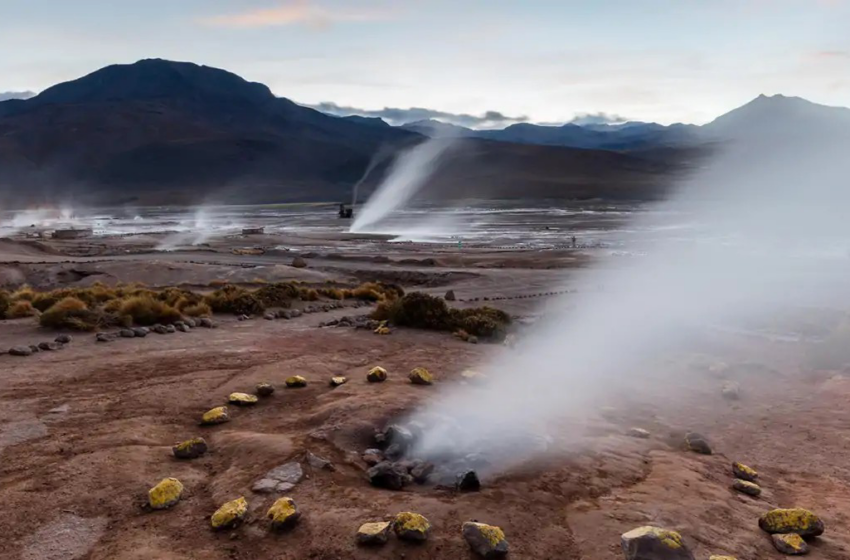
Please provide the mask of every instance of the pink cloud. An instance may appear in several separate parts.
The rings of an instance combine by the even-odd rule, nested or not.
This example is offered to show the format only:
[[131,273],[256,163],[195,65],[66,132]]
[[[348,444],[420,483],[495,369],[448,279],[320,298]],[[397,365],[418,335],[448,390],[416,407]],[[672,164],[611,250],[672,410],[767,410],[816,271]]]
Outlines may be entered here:
[[251,28],[296,25],[304,25],[316,29],[326,29],[335,23],[346,22],[364,22],[390,19],[391,15],[390,10],[366,9],[331,9],[323,7],[310,0],[295,0],[281,4],[276,7],[215,16],[201,20],[205,24],[214,26],[236,28]]

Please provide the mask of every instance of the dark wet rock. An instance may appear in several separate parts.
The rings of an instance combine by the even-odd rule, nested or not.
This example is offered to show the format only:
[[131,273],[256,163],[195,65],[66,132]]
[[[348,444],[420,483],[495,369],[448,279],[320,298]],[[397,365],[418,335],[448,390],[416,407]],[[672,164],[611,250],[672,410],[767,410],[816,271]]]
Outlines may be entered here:
[[454,291],[452,290],[448,290],[443,298],[447,301],[456,301],[456,296]]
[[96,336],[96,341],[102,343],[108,343],[113,341],[114,339],[114,335],[107,333],[97,333]]
[[400,443],[395,443],[388,446],[385,451],[384,455],[388,460],[393,461],[397,461],[404,456],[405,450]]
[[122,338],[134,338],[135,334],[133,330],[129,329],[121,329],[119,332],[119,336]]
[[36,353],[40,352],[40,350],[38,346],[33,344],[34,345],[30,345],[29,347],[32,353]]
[[268,383],[258,383],[255,388],[256,394],[261,397],[268,397],[272,395],[275,391],[274,387]]
[[404,467],[395,463],[388,461],[384,461],[370,468],[367,472],[370,482],[373,486],[395,490],[400,490],[412,481],[412,478]]
[[56,342],[62,344],[67,344],[71,343],[73,339],[71,335],[65,334],[60,334],[53,340]]
[[481,484],[477,474],[475,471],[467,471],[457,476],[456,489],[461,492],[475,492],[480,490]]
[[383,461],[384,457],[382,451],[378,449],[368,449],[363,453],[362,458],[365,463],[370,466],[374,466]]
[[271,493],[275,492],[282,493],[290,491],[303,477],[303,471],[300,464],[296,462],[290,462],[282,465],[273,469],[267,473],[253,485],[252,490],[257,493]]
[[203,455],[207,452],[208,448],[206,441],[202,438],[198,437],[180,443],[172,447],[172,451],[175,458],[182,459],[194,459]]
[[292,312],[289,310],[283,310],[278,313],[278,318],[286,320],[290,320],[292,317]]
[[318,456],[308,451],[306,455],[306,460],[309,465],[313,468],[317,470],[335,470],[333,464],[329,461]]
[[142,338],[146,337],[149,333],[150,332],[148,328],[144,327],[136,327],[132,329],[134,333],[135,337]]
[[413,442],[413,435],[411,431],[405,427],[397,424],[393,424],[386,427],[383,431],[376,434],[375,439],[376,443],[383,444],[389,446],[393,444],[397,444],[402,448],[402,453],[406,451]]
[[808,545],[803,538],[796,534],[793,533],[789,534],[775,534],[771,535],[771,540],[776,550],[786,555],[804,555],[808,553],[809,549]]
[[684,439],[688,450],[701,454],[710,455],[712,454],[712,448],[705,437],[695,432],[689,432]]
[[13,356],[25,357],[32,355],[32,351],[29,346],[16,346],[9,349],[9,354]]
[[475,554],[486,559],[501,558],[508,554],[509,546],[503,531],[498,527],[476,522],[465,522],[462,527],[462,534],[465,540]]
[[302,316],[303,315],[302,311],[297,309],[293,309],[292,311],[291,309],[291,318],[297,318]]
[[625,560],[696,560],[678,532],[655,527],[643,526],[625,533],[621,537],[621,544]]

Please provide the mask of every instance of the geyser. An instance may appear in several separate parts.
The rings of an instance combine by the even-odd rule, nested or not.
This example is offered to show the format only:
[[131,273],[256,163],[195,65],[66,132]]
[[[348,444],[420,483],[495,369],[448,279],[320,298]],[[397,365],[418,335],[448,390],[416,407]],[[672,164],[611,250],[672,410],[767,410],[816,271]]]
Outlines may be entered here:
[[787,309],[847,302],[850,267],[850,222],[845,215],[850,199],[847,135],[818,130],[801,130],[795,135],[743,139],[715,158],[711,165],[683,184],[676,195],[638,223],[637,232],[657,229],[659,216],[683,213],[700,226],[698,238],[631,239],[646,246],[646,256],[617,262],[605,261],[578,274],[579,295],[558,305],[525,335],[519,345],[481,368],[489,380],[483,386],[453,387],[411,418],[426,428],[411,455],[450,464],[477,452],[486,455],[485,475],[500,472],[545,452],[573,450],[583,437],[582,422],[605,405],[647,397],[658,410],[676,401],[675,395],[693,388],[697,380],[687,371],[668,372],[645,367],[695,341],[708,329],[768,318]]

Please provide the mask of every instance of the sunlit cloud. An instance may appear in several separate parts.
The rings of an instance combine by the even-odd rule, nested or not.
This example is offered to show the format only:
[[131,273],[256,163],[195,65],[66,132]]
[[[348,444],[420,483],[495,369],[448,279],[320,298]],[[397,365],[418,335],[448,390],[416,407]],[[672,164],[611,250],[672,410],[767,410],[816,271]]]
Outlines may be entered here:
[[377,110],[371,110],[347,106],[341,106],[331,102],[323,102],[318,104],[307,106],[326,113],[338,116],[349,116],[354,115],[380,118],[393,125],[398,125],[425,120],[437,120],[445,123],[472,128],[488,128],[501,127],[520,122],[526,122],[529,118],[525,116],[512,117],[505,115],[498,111],[489,110],[479,115],[459,113],[453,113],[431,109],[414,107],[405,109],[388,107]]
[[387,9],[364,7],[355,8],[347,7],[327,7],[310,0],[293,0],[271,8],[259,9],[220,15],[201,19],[202,23],[212,26],[234,28],[255,28],[298,25],[303,25],[313,29],[326,29],[337,23],[350,22],[364,22],[388,20],[392,18],[392,11]]

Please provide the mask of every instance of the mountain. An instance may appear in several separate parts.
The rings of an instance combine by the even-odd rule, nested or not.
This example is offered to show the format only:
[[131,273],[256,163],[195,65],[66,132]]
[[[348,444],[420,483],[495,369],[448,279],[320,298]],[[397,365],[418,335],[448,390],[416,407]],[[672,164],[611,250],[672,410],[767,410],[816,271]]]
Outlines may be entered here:
[[401,128],[415,132],[430,137],[438,138],[449,137],[463,137],[476,135],[477,131],[472,129],[448,123],[444,123],[434,119],[428,119],[411,122],[401,125]]
[[6,92],[0,92],[0,102],[8,100],[21,99],[28,99],[37,95],[31,91],[8,91]]

